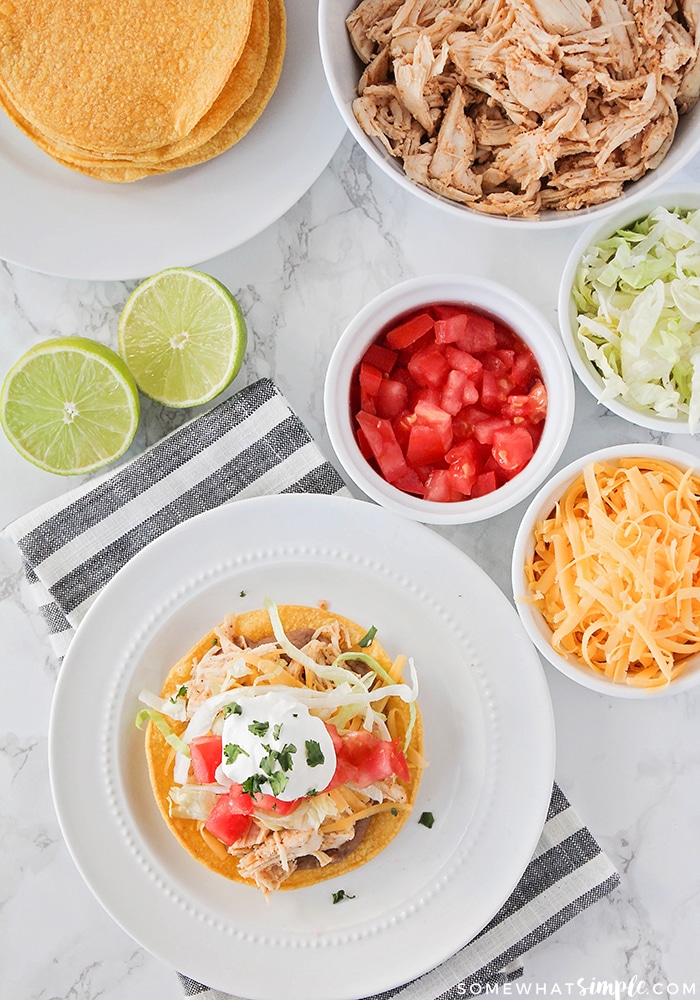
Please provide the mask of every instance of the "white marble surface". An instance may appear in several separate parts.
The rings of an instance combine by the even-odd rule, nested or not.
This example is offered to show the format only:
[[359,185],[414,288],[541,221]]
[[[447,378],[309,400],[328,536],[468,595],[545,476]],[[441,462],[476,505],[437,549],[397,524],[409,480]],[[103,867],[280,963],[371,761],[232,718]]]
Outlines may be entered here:
[[[621,889],[568,924],[528,956],[521,988],[528,983],[533,994],[581,996],[590,988],[660,996],[700,994],[700,691],[645,704],[594,695],[545,666],[556,713],[559,783],[622,874]],[[431,212],[417,199],[394,189],[347,138],[315,185],[281,220],[247,244],[201,266],[226,283],[240,299],[252,335],[245,365],[233,389],[266,374],[274,378],[330,458],[322,411],[323,376],[328,357],[346,322],[369,298],[395,282],[417,274],[446,270],[498,278],[529,298],[556,324],[556,286],[568,250],[580,229],[507,233],[467,219],[459,223]],[[9,1000],[169,1000],[180,993],[174,972],[147,954],[102,910],[82,881],[62,841],[52,806],[47,769],[47,723],[57,669],[40,619],[31,604],[14,548],[3,542],[0,617],[3,657],[0,708],[0,996]],[[94,283],[48,277],[0,262],[0,369],[2,373],[31,344],[56,334],[85,334],[114,345],[118,316],[132,283]],[[75,484],[30,467],[0,435],[0,525]],[[522,506],[489,522],[444,530],[446,535],[475,559],[509,595],[509,556]],[[575,428],[559,464],[602,444],[652,440],[652,436],[606,413],[578,386]],[[183,417],[146,404],[137,448],[155,439]],[[700,441],[669,437],[668,442],[700,454]],[[684,179],[700,182],[700,161],[685,169]]]

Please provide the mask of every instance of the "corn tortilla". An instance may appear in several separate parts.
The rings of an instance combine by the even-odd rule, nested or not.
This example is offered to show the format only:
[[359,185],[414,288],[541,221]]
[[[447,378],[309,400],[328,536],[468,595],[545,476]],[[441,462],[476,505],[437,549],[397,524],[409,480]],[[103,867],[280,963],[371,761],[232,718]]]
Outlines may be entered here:
[[242,53],[215,102],[188,135],[177,141],[161,147],[132,152],[127,159],[117,154],[106,153],[101,155],[87,153],[75,146],[50,140],[19,114],[18,110],[10,104],[9,99],[0,95],[0,105],[4,104],[6,113],[36,144],[55,159],[63,161],[66,165],[91,167],[103,164],[124,168],[134,164],[155,164],[183,155],[202,145],[219,131],[222,127],[253,93],[265,67],[269,42],[269,13],[268,0],[254,0],[250,30]]
[[[282,69],[286,45],[286,14],[283,0],[268,0],[269,18],[269,40],[264,67],[252,93],[216,134],[201,145],[184,154],[153,163],[133,161],[117,163],[106,160],[94,163],[78,162],[45,145],[41,146],[60,163],[90,177],[113,183],[126,183],[203,163],[228,150],[247,134],[264,111],[278,84]],[[16,124],[25,127],[14,117]]]
[[160,147],[185,138],[214,104],[243,51],[250,28],[254,0],[200,0],[195,5],[185,0],[71,0],[70,4],[48,0],[8,0],[0,6],[0,82],[10,105],[46,138],[93,153],[113,155]]
[[[230,855],[220,859],[209,849],[201,837],[196,821],[170,817],[168,807],[168,794],[173,782],[173,751],[155,725],[149,722],[146,733],[146,753],[151,783],[156,800],[167,825],[180,843],[195,859],[219,874],[234,881],[250,885],[256,884],[239,876],[237,858]],[[395,816],[389,811],[374,815],[358,846],[343,859],[323,867],[295,871],[279,886],[282,890],[306,887],[354,870],[378,855],[395,837],[410,813],[409,809],[400,809]],[[366,632],[364,628],[344,617],[313,607],[290,605],[277,608],[286,632],[309,627],[316,629],[330,620],[336,620],[346,627],[355,646]],[[215,633],[211,631],[201,639],[169,672],[161,693],[162,698],[170,698],[189,678],[193,665],[211,648]],[[236,617],[235,631],[253,643],[273,633],[268,612],[261,610],[244,613]],[[400,739],[404,736],[409,723],[409,706],[396,696],[389,701],[398,709]],[[420,782],[421,770],[409,764],[410,782],[407,788],[407,803],[413,807]],[[376,639],[362,651],[370,654],[387,670],[391,667],[391,660]],[[423,756],[423,734],[421,716],[417,711],[410,747]],[[172,723],[173,730],[179,735],[185,728],[186,723]]]

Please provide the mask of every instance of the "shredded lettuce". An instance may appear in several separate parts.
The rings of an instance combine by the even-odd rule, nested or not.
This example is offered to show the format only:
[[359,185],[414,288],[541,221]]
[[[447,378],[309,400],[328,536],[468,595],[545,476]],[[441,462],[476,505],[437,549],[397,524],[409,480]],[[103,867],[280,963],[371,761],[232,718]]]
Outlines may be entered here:
[[700,210],[659,209],[591,247],[584,254],[574,282],[573,297],[577,312],[578,336],[585,355],[601,375],[604,387],[600,402],[618,397],[635,408],[648,409],[661,418],[676,419],[685,415],[692,433],[700,430]]
[[178,753],[189,757],[189,748],[185,742],[175,734],[163,715],[159,712],[150,708],[146,708],[138,712],[135,722],[137,728],[141,729],[147,719],[153,722],[163,735],[167,743],[173,747]]
[[170,816],[176,818],[183,818],[197,820],[207,820],[213,808],[217,798],[217,793],[206,786],[190,785],[174,786],[170,789],[168,799],[168,807]]

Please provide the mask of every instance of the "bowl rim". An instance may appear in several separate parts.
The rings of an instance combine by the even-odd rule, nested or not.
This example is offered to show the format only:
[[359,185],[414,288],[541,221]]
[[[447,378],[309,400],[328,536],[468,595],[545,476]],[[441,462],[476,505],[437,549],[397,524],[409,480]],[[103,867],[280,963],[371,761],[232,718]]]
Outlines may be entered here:
[[[548,213],[544,212],[536,219],[528,219],[505,217],[482,212],[443,197],[418,185],[407,177],[396,161],[379,142],[366,135],[357,122],[340,84],[336,70],[339,55],[338,46],[331,36],[331,25],[336,17],[345,19],[356,4],[355,0],[346,0],[346,5],[334,0],[318,0],[318,32],[320,56],[325,77],[332,97],[349,133],[372,162],[388,177],[394,180],[400,187],[418,198],[425,204],[435,206],[456,219],[462,218],[481,225],[509,229],[555,229],[576,226],[611,215],[620,205],[631,205],[670,181],[700,150],[700,128],[696,127],[688,130],[687,147],[681,152],[673,143],[658,167],[649,170],[615,199],[582,209]],[[348,37],[346,51],[353,51]],[[685,116],[681,116],[680,127],[683,127]]]
[[629,422],[649,430],[684,435],[692,435],[686,416],[672,420],[656,416],[647,409],[634,406],[617,398],[601,401],[600,396],[603,390],[602,380],[584,354],[575,333],[575,313],[571,291],[576,271],[584,253],[591,245],[651,213],[656,208],[687,207],[679,204],[679,199],[695,200],[698,204],[686,206],[691,209],[700,209],[700,185],[686,184],[672,184],[655,194],[626,205],[607,217],[600,217],[577,237],[568,255],[561,276],[557,298],[558,325],[562,340],[572,366],[577,376],[599,405]]
[[[552,470],[565,446],[573,424],[575,401],[575,387],[573,373],[561,341],[554,328],[539,310],[518,293],[492,279],[460,274],[440,273],[416,276],[390,286],[371,299],[350,319],[335,345],[327,368],[324,387],[324,415],[331,444],[343,468],[358,488],[373,500],[386,508],[411,519],[434,524],[473,523],[502,513],[528,497]],[[366,347],[373,342],[386,324],[405,312],[438,301],[460,302],[500,317],[518,333],[536,355],[556,420],[545,421],[542,437],[533,457],[523,471],[499,489],[483,497],[450,503],[425,500],[402,491],[388,483],[370,466],[360,451],[353,432],[347,402],[353,374]],[[528,331],[521,332],[522,316],[527,316]]]
[[562,468],[543,485],[532,499],[521,519],[513,545],[511,564],[511,578],[512,598],[521,621],[529,637],[545,660],[565,676],[595,693],[626,699],[666,698],[690,690],[700,684],[700,653],[692,654],[692,665],[671,683],[659,688],[641,688],[619,684],[597,674],[581,662],[572,657],[568,660],[555,651],[548,640],[550,629],[527,599],[527,585],[524,566],[534,547],[533,527],[554,505],[569,484],[575,480],[589,462],[628,457],[658,458],[700,472],[700,458],[682,449],[660,444],[636,442],[608,446],[593,450],[575,459]]

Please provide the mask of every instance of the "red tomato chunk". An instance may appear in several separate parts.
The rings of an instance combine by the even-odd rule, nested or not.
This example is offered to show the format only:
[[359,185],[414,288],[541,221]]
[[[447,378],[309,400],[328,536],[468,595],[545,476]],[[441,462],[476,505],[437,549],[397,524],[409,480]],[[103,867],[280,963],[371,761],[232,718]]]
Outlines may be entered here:
[[547,394],[536,357],[520,337],[498,320],[458,304],[436,303],[403,316],[387,327],[363,355],[352,386],[351,401],[355,434],[363,455],[383,478],[400,490],[437,502],[455,502],[491,493],[519,473],[531,459],[540,439],[547,412]]

